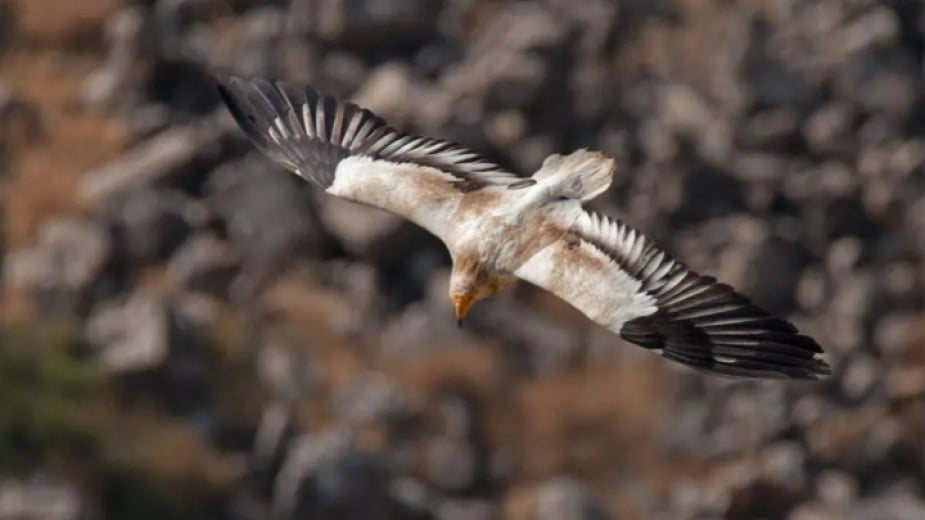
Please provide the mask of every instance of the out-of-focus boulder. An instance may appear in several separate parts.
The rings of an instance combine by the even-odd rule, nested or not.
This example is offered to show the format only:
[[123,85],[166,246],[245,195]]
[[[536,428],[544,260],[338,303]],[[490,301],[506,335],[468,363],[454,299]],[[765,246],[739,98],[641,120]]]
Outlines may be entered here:
[[38,233],[36,244],[26,249],[13,251],[7,254],[4,267],[5,275],[13,286],[24,290],[30,295],[39,315],[52,315],[75,311],[100,289],[100,283],[105,276],[105,268],[110,259],[112,248],[109,236],[104,228],[94,221],[76,217],[56,217],[43,224]]
[[143,187],[137,187],[117,195],[107,204],[105,215],[113,234],[114,255],[128,262],[147,262],[166,259],[184,240],[189,230],[187,223],[182,214],[183,208],[175,193]]
[[479,466],[478,455],[474,447],[467,440],[444,437],[434,437],[428,441],[424,449],[424,472],[428,481],[438,488],[447,492],[458,493],[464,492],[472,487],[478,475]]
[[442,499],[435,509],[434,514],[435,520],[490,520],[498,517],[496,508],[489,500],[457,499]]
[[28,520],[32,519],[51,520],[77,520],[84,517],[86,513],[86,509],[78,489],[72,485],[43,478],[36,478],[23,481],[8,480],[0,484],[0,518]]
[[101,305],[93,314],[87,324],[86,335],[88,342],[98,350],[103,366],[110,371],[126,373],[146,371],[165,365],[172,349],[181,338],[182,332],[178,327],[177,316],[164,300],[152,294],[138,292],[123,302],[114,302]]
[[335,428],[297,437],[291,443],[283,466],[280,470],[274,485],[273,502],[276,510],[295,518],[323,518],[364,519],[389,518],[396,507],[389,494],[388,475],[379,460],[369,452],[360,448],[354,435],[349,431]]
[[[0,83],[0,153],[15,149],[33,143],[43,135],[44,131],[40,113],[35,106],[19,96],[14,95],[11,89]],[[0,167],[0,173],[2,173],[2,167]]]
[[380,374],[374,373],[357,375],[346,383],[335,389],[331,401],[331,408],[340,418],[348,422],[360,425],[372,422],[387,421],[398,421],[408,418],[413,412],[413,406],[408,397],[404,395],[396,385]]
[[540,484],[536,493],[535,518],[539,520],[604,520],[611,517],[603,506],[593,493],[576,480],[562,477],[548,480]]
[[894,486],[878,496],[867,498],[863,498],[851,507],[848,519],[853,520],[877,520],[887,518],[898,520],[917,520],[925,516],[925,501],[917,489],[917,485],[910,481]]
[[338,45],[363,49],[369,49],[386,44],[409,43],[419,42],[432,36],[436,28],[434,22],[443,7],[443,1],[415,0],[401,0],[386,2],[375,0],[326,0],[318,2],[306,0],[298,0],[291,8],[297,25],[304,28],[321,37]]
[[83,174],[78,194],[88,202],[100,203],[128,190],[140,186],[174,186],[183,187],[189,184],[197,184],[196,179],[201,179],[208,170],[222,159],[223,141],[231,133],[233,122],[230,116],[223,111],[186,126],[178,126],[163,131],[144,141],[100,167]]
[[191,238],[171,256],[167,265],[167,271],[169,276],[190,290],[204,292],[223,298],[228,296],[228,289],[239,269],[239,263],[237,257],[227,244],[211,235],[203,234]]
[[262,285],[270,276],[296,259],[323,256],[327,250],[327,238],[322,229],[314,208],[309,186],[292,174],[276,169],[264,158],[253,155],[221,166],[211,175],[206,186],[207,204],[210,210],[224,221],[229,238],[240,257],[244,269],[231,285],[231,297],[238,298],[246,296]]

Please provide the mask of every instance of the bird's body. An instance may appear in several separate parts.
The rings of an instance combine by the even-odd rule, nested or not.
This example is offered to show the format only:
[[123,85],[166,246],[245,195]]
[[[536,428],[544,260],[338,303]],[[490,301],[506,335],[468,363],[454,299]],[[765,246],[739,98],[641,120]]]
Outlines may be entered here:
[[665,357],[702,370],[736,376],[812,379],[829,372],[826,363],[815,356],[823,349],[787,322],[770,316],[727,285],[689,270],[624,223],[586,210],[581,205],[610,187],[615,161],[598,152],[580,150],[568,155],[551,155],[531,178],[516,176],[457,144],[399,133],[366,109],[325,96],[308,87],[300,88],[258,80],[229,79],[220,86],[222,96],[241,128],[268,157],[333,195],[390,211],[411,220],[445,242],[453,262],[449,293],[460,319],[477,300],[492,296],[520,278],[556,294],[596,322],[629,341],[659,352]]

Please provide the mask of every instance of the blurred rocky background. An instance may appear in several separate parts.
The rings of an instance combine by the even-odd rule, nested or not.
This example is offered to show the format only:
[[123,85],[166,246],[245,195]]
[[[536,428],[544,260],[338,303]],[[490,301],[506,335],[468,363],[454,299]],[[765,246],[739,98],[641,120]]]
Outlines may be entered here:
[[[520,520],[679,519],[925,519],[925,326],[923,271],[925,128],[925,8],[917,0],[612,0],[509,2],[484,0],[0,0],[0,192],[3,201],[0,351],[0,519],[509,519]],[[692,267],[735,284],[760,304],[789,318],[824,345],[835,376],[820,383],[730,381],[686,371],[613,337],[546,293],[527,286],[476,307],[466,329],[457,331],[446,296],[448,257],[439,241],[398,218],[322,196],[257,155],[220,106],[212,79],[216,71],[302,81],[369,106],[402,129],[456,140],[515,170],[529,174],[549,154],[588,146],[618,158],[615,186],[591,206],[640,228]]]

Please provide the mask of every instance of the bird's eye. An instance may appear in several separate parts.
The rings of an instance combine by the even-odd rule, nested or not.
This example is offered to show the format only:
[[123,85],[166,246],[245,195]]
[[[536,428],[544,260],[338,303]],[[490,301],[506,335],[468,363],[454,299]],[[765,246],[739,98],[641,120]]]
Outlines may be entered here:
[[556,198],[556,201],[565,201],[570,200],[569,197],[564,196],[560,196]]

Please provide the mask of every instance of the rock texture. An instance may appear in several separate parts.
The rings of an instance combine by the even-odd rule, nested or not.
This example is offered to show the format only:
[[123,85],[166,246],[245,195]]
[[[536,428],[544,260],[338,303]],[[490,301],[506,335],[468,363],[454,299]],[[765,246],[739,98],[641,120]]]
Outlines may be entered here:
[[[925,250],[925,7],[910,0],[637,1],[341,0],[81,0],[0,0],[0,168],[4,291],[0,311],[0,408],[0,518],[89,518],[564,519],[663,518],[915,519],[925,517]],[[707,377],[675,367],[598,329],[558,299],[526,285],[474,309],[464,329],[456,328],[446,296],[448,257],[439,241],[400,218],[323,196],[258,156],[220,104],[211,78],[218,72],[302,81],[363,103],[405,130],[456,140],[509,168],[529,173],[549,154],[588,146],[612,154],[618,165],[613,187],[591,205],[639,228],[695,269],[735,284],[762,306],[791,319],[825,346],[834,376],[818,384],[739,381]]]

